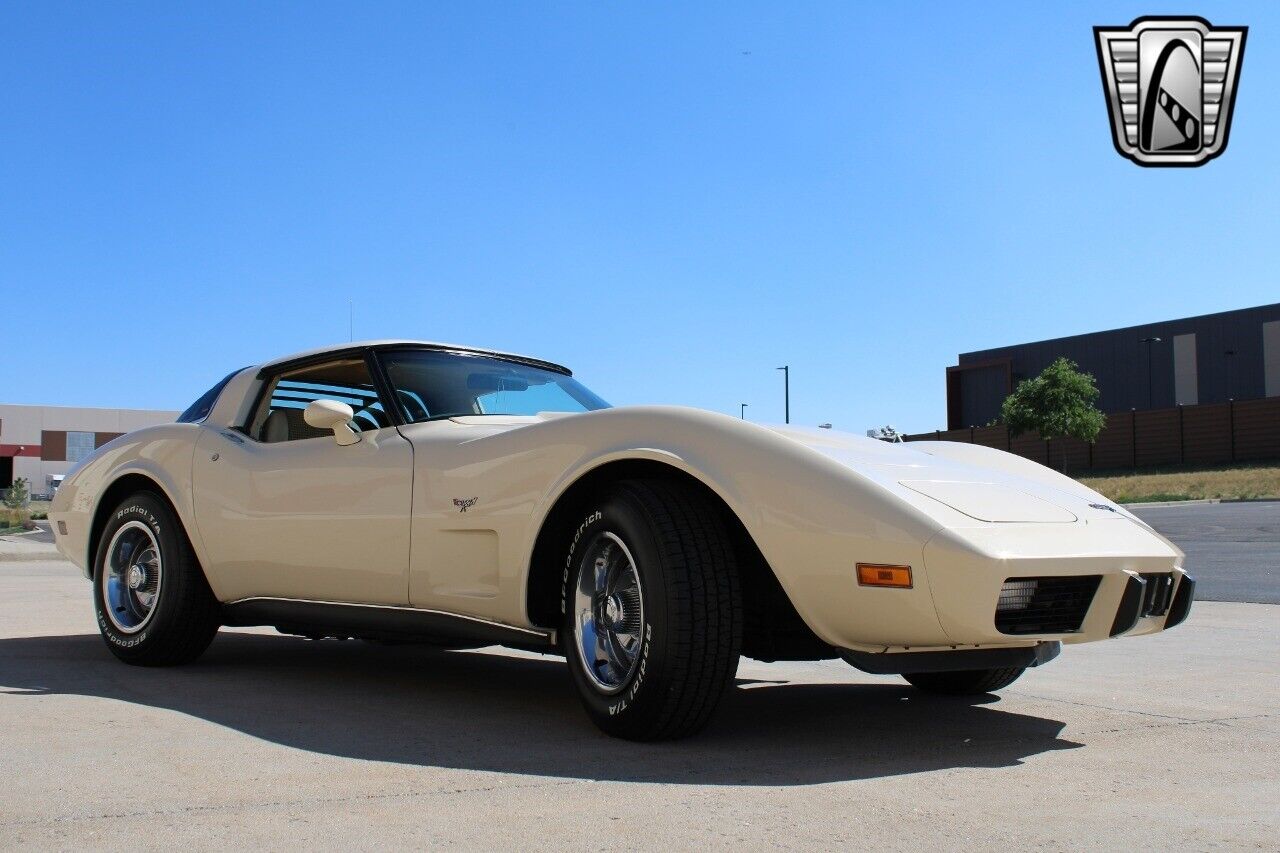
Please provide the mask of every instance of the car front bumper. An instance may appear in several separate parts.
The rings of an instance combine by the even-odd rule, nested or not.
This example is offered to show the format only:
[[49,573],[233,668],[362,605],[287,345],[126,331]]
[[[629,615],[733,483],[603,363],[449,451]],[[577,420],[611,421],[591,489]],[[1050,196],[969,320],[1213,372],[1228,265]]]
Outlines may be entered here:
[[[952,643],[963,645],[1008,644],[1012,642],[1054,640],[1069,644],[1154,633],[1171,626],[1169,616],[1180,593],[1188,606],[1194,586],[1181,566],[1182,552],[1154,531],[1126,518],[1070,524],[991,525],[982,528],[943,529],[926,544],[923,555],[940,625]],[[997,605],[1012,583],[1033,581],[1096,585],[1074,624],[1036,630],[1033,624],[1012,630],[997,623]]]
[[[792,537],[780,553],[766,555],[802,618],[820,638],[837,649],[873,653],[929,652],[981,648],[1026,648],[1047,642],[1071,644],[1156,633],[1183,620],[1194,588],[1181,565],[1183,552],[1150,528],[1128,518],[1119,517],[1067,523],[1016,523],[942,527],[920,542],[859,539],[836,532],[816,536]],[[1022,626],[1014,631],[996,621],[997,607],[1007,581],[1032,579],[1090,584],[1090,594],[1076,623],[1067,625]],[[859,586],[854,564],[864,562],[912,566],[913,583],[910,588]],[[1143,608],[1148,578],[1165,578],[1165,607]]]

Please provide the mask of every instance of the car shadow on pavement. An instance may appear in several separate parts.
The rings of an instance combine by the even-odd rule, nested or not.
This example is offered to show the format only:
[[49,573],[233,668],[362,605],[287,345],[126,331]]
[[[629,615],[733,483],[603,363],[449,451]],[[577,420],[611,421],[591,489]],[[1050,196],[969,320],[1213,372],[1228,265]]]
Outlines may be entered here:
[[396,763],[581,779],[761,786],[799,785],[900,775],[957,767],[1004,767],[1043,752],[1081,746],[1059,738],[1064,722],[998,710],[992,695],[958,700],[928,697],[896,683],[795,684],[744,680],[728,694],[708,729],[696,738],[672,743],[636,744],[610,739],[597,731],[581,710],[562,659],[444,651],[420,646],[379,647],[357,642],[312,642],[291,637],[223,632],[199,662],[180,668],[136,668],[115,661],[96,634],[0,639],[0,693],[11,695],[82,695],[175,711],[286,746],[334,756]]

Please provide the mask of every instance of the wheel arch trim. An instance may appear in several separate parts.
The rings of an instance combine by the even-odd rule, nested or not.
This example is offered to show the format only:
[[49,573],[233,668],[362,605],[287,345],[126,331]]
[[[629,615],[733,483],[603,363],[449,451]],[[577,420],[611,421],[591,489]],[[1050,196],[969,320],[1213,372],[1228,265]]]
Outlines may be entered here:
[[159,466],[145,464],[145,460],[136,459],[112,471],[96,499],[91,517],[89,534],[86,538],[84,572],[86,578],[92,579],[95,570],[96,552],[112,508],[127,495],[140,491],[150,491],[157,494],[173,511],[202,568],[203,545],[193,533],[189,482],[186,502],[178,498],[183,492],[172,476]]
[[537,520],[525,552],[523,567],[523,599],[526,624],[539,625],[539,620],[546,621],[545,609],[533,603],[546,592],[544,585],[554,582],[556,573],[547,562],[554,532],[565,519],[565,514],[572,511],[578,495],[588,489],[609,469],[617,470],[617,480],[644,473],[682,478],[695,483],[717,499],[723,509],[739,523],[758,551],[759,547],[753,536],[750,523],[741,510],[742,504],[735,492],[690,464],[677,452],[658,448],[636,447],[602,454],[585,461],[560,478],[547,493],[535,514]]

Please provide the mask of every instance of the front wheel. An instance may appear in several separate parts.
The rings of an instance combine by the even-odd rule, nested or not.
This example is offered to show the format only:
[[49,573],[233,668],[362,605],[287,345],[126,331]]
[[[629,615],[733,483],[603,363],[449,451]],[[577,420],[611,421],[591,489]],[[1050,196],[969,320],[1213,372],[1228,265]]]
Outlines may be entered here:
[[931,693],[946,695],[976,695],[994,692],[1010,685],[1022,675],[1026,668],[1020,667],[943,672],[914,673],[904,674],[903,678],[918,689]]
[[741,648],[743,615],[733,549],[715,508],[694,490],[666,481],[622,481],[583,511],[565,543],[562,599],[564,649],[574,683],[590,717],[608,735],[647,741],[686,737],[704,727],[735,673]]
[[110,515],[98,545],[94,567],[94,602],[99,629],[111,653],[128,664],[153,666],[185,663],[198,657],[210,644],[219,626],[219,608],[177,517],[167,503],[151,492],[138,492],[119,504]]

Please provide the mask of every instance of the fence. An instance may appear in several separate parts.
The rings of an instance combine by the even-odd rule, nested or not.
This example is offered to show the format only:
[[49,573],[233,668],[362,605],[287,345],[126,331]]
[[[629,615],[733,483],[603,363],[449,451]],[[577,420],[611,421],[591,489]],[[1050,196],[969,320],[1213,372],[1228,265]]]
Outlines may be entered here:
[[1108,414],[1105,427],[1092,445],[1076,439],[1055,439],[1047,441],[1034,434],[1024,434],[1012,439],[1006,426],[994,426],[942,431],[902,436],[907,441],[934,440],[968,442],[1006,450],[1055,468],[1073,471],[1139,468],[1174,465],[1208,465],[1280,459],[1280,397]]

